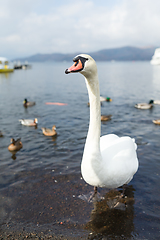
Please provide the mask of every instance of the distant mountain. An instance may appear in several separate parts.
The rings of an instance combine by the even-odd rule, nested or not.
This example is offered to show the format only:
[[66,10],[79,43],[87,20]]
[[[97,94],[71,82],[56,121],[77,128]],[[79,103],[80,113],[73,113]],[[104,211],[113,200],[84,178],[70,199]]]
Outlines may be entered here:
[[151,60],[152,57],[154,53],[155,49],[155,47],[149,48],[145,48],[127,47],[123,47],[119,48],[109,49],[99,50],[101,51],[91,53],[92,57],[98,61],[109,61],[113,60],[118,61],[138,61]]
[[[131,47],[127,46],[127,47],[116,48],[100,50],[100,51],[88,53],[90,55],[97,61],[113,61],[111,60],[120,61],[141,61],[150,60],[154,53],[154,51],[156,47],[145,48],[141,48]],[[70,61],[73,57],[77,55],[79,53],[67,54],[57,53],[53,53],[51,54],[37,54],[29,57],[18,59],[13,59],[16,60],[33,62],[55,61]]]

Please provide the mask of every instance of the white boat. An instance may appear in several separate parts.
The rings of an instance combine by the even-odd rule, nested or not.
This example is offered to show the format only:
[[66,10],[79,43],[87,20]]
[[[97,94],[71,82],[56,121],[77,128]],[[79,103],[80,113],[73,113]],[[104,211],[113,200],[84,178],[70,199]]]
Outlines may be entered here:
[[160,63],[160,48],[156,48],[158,49],[155,49],[154,56],[153,54],[152,58],[150,62],[152,65],[159,65]]
[[16,62],[18,63],[15,62],[14,67],[14,69],[27,69],[31,68],[31,65],[28,64],[28,61],[25,61],[24,65],[23,63],[22,65],[20,61]]
[[15,70],[12,68],[10,68],[9,64],[9,60],[8,62],[7,58],[3,57],[0,57],[0,73],[5,73],[12,72]]

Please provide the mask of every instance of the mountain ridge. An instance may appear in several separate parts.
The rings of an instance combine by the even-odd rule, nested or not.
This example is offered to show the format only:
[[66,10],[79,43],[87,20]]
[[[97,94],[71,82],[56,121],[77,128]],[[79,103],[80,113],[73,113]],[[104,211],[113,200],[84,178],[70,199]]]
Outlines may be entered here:
[[[111,60],[118,61],[147,61],[151,60],[152,57],[156,48],[156,47],[141,48],[128,46],[124,46],[126,47],[112,48],[108,49],[104,49],[94,52],[89,52],[88,54],[92,56],[96,61],[113,61]],[[64,61],[69,61],[75,56],[80,53],[69,53],[65,54],[61,53],[57,53],[45,54],[38,53],[36,54],[28,57],[22,58],[18,58],[14,59],[14,61],[18,61],[16,60],[23,61],[35,62],[54,61],[59,61],[57,62]]]

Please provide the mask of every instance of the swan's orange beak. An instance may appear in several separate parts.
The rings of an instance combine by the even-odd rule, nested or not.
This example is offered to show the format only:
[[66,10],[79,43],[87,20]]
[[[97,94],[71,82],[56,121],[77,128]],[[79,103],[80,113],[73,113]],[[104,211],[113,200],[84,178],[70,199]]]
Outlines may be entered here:
[[78,72],[82,70],[83,68],[83,66],[81,60],[80,59],[74,63],[71,67],[65,70],[66,75],[67,74],[73,72]]

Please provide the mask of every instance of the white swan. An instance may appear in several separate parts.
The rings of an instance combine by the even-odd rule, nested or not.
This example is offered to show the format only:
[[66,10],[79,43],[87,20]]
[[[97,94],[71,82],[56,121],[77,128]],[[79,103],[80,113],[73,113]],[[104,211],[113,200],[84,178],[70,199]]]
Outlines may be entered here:
[[66,69],[65,73],[78,72],[84,75],[88,91],[90,103],[90,121],[88,133],[86,140],[81,166],[81,170],[83,178],[86,182],[94,187],[96,193],[98,187],[116,188],[128,183],[132,180],[133,176],[138,170],[138,161],[136,151],[137,146],[134,140],[127,136],[123,137],[119,137],[113,134],[110,134],[100,137],[101,131],[101,116],[100,101],[99,84],[98,77],[97,68],[96,64],[94,60],[91,56],[84,54],[80,54],[73,59],[74,63],[70,68]]

